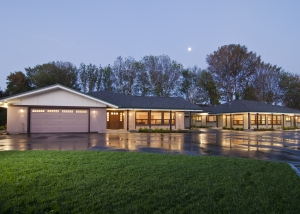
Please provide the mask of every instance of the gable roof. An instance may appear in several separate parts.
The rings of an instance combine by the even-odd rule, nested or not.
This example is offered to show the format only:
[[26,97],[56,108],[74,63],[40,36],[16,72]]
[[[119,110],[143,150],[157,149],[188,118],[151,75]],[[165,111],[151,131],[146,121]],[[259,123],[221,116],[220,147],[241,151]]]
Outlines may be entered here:
[[101,91],[97,91],[99,92],[90,92],[88,93],[89,95],[94,97],[116,105],[120,108],[135,109],[164,109],[185,110],[198,111],[202,111],[202,109],[201,108],[182,98],[167,97],[156,97],[138,96],[126,95],[117,93]]
[[205,112],[209,112],[211,114],[229,113],[246,112],[254,112],[273,113],[281,113],[296,114],[300,114],[300,110],[290,108],[282,106],[268,104],[256,101],[244,100],[236,100],[231,102],[210,107],[205,107],[203,108]]
[[4,103],[9,101],[12,100],[21,98],[35,95],[40,94],[46,92],[55,90],[60,89],[76,94],[87,98],[93,100],[97,102],[100,102],[110,107],[118,108],[114,105],[103,100],[98,99],[87,94],[65,86],[58,84],[54,84],[56,85],[52,85],[37,89],[32,90],[25,92],[13,95],[6,97],[4,97],[0,99],[0,102]]

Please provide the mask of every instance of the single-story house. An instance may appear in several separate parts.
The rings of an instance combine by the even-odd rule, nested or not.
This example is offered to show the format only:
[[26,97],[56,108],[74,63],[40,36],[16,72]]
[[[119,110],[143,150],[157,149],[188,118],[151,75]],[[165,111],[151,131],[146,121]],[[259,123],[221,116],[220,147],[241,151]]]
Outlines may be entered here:
[[[299,110],[281,106],[268,104],[256,101],[244,100],[236,100],[231,102],[215,106],[207,107],[203,107],[203,112],[193,114],[192,121],[192,125],[197,126],[208,126],[220,128],[224,127],[231,128],[258,129],[261,128],[272,128],[276,129],[284,127],[300,126],[300,112]],[[186,124],[187,127],[187,121]]]
[[103,91],[86,93],[80,92],[58,84],[34,90],[0,99],[0,107],[7,107],[7,131],[10,133],[41,133],[74,132],[91,132],[106,133],[106,129],[116,129],[135,130],[141,127],[155,128],[184,129],[184,112],[202,111],[199,107],[181,98],[172,98],[150,97],[133,96]]

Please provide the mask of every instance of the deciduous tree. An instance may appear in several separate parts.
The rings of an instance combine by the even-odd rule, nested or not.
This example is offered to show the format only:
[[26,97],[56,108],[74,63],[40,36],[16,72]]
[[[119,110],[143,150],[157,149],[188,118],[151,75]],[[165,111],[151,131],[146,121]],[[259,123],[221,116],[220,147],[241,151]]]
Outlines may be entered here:
[[220,88],[222,97],[224,101],[232,101],[236,97],[241,95],[246,85],[247,80],[255,71],[260,62],[260,57],[253,52],[249,52],[245,46],[230,44],[218,48],[218,50],[207,56],[206,60],[208,64],[208,71],[210,71],[213,76],[214,80],[219,88]]
[[16,71],[18,72],[10,73],[10,75],[5,79],[7,80],[6,85],[7,83],[7,88],[5,92],[6,95],[12,95],[20,93],[25,92],[31,89],[30,85],[29,87],[29,82],[27,76],[26,78],[25,74],[20,71]]

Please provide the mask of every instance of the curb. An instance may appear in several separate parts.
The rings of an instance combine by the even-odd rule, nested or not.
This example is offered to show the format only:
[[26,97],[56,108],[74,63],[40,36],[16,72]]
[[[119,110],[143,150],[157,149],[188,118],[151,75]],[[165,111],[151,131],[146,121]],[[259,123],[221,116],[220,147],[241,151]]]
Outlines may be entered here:
[[296,173],[300,178],[300,164],[299,163],[291,164],[293,163],[288,163],[291,167]]

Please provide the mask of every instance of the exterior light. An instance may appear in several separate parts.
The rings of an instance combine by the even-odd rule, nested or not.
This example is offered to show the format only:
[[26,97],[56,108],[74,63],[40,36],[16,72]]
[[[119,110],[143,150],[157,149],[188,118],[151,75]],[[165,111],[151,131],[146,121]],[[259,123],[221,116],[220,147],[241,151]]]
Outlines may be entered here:
[[8,105],[6,101],[4,104],[4,107],[7,107]]
[[94,109],[93,112],[94,116],[96,113],[96,111]]
[[180,116],[183,114],[179,113],[179,117]]
[[23,113],[24,111],[24,109],[21,109],[20,112]]

